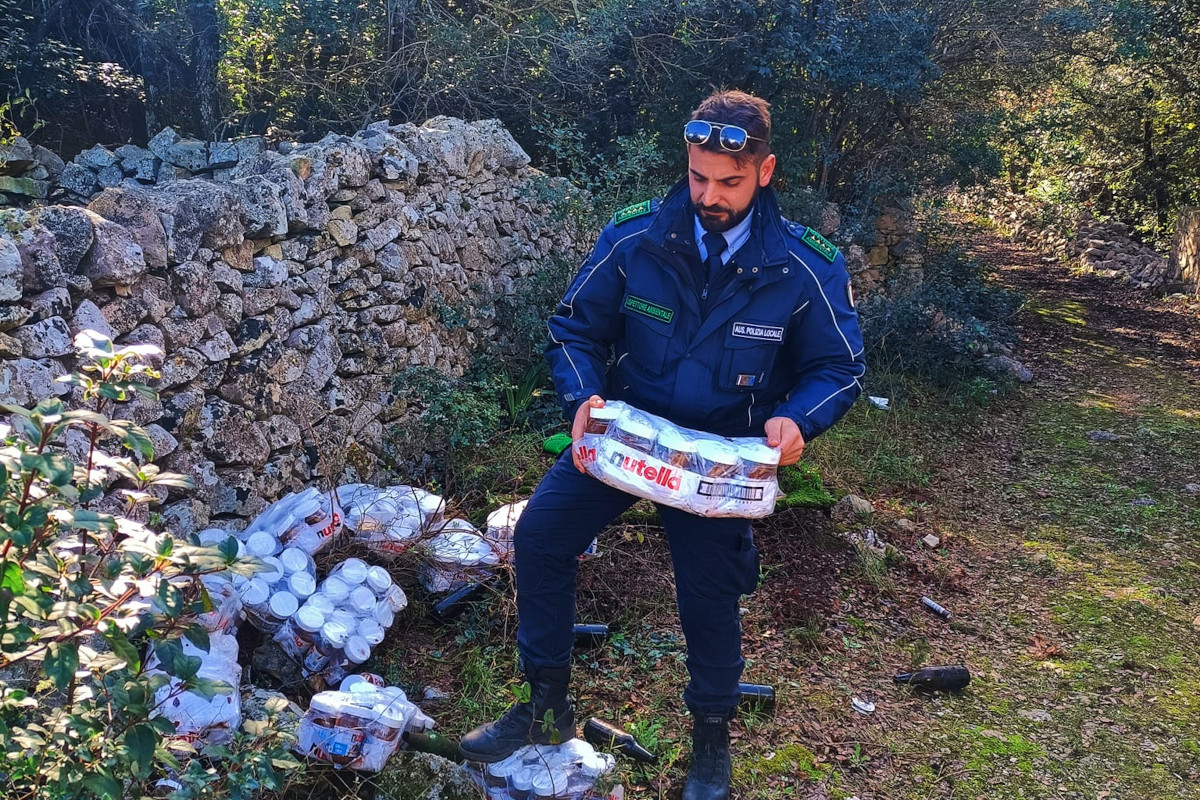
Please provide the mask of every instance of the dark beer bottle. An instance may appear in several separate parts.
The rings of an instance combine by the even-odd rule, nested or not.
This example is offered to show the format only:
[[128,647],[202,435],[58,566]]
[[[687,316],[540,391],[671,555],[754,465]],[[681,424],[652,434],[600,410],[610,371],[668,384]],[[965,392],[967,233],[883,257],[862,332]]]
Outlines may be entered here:
[[774,711],[776,702],[775,691],[773,686],[748,683],[738,683],[740,696],[739,705],[768,712]]
[[488,591],[495,578],[490,578],[483,580],[473,580],[446,595],[433,606],[432,611],[434,616],[441,622],[446,622],[456,617],[464,611],[470,603],[482,598]]
[[609,748],[639,761],[654,764],[657,760],[657,756],[640,745],[632,734],[602,719],[591,717],[583,724],[583,733],[585,740],[597,747]]
[[603,644],[609,635],[609,629],[607,625],[603,624],[598,624],[576,623],[573,629],[575,645],[582,647],[594,647]]
[[969,684],[971,677],[967,667],[959,665],[952,666],[938,666],[926,667],[913,672],[898,674],[893,677],[893,681],[898,684],[907,684],[919,690],[930,691],[957,691],[963,689]]
[[403,740],[409,749],[416,751],[437,755],[457,763],[463,762],[463,758],[457,742],[439,733],[432,731],[419,732],[411,731],[404,731]]

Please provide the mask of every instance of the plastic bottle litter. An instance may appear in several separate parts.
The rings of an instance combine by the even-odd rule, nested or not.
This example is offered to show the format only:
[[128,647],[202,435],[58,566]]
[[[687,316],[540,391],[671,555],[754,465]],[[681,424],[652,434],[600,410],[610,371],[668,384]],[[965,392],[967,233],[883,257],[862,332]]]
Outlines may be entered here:
[[952,616],[951,612],[930,598],[922,596],[920,601],[922,605],[935,614],[945,620],[950,620]]
[[739,683],[739,691],[740,695],[739,704],[743,706],[769,712],[774,711],[776,703],[775,690],[772,686],[748,683]]
[[607,721],[592,716],[583,724],[583,735],[586,740],[597,747],[604,747],[612,749],[636,760],[646,763],[653,763],[657,762],[657,756],[643,747],[632,734]]
[[960,665],[951,666],[936,666],[926,667],[916,671],[898,674],[893,676],[893,681],[898,684],[907,684],[918,690],[931,691],[958,691],[966,687],[972,678],[967,667]]
[[854,696],[851,700],[851,706],[854,711],[864,715],[869,715],[875,712],[876,708],[875,704],[869,701]]

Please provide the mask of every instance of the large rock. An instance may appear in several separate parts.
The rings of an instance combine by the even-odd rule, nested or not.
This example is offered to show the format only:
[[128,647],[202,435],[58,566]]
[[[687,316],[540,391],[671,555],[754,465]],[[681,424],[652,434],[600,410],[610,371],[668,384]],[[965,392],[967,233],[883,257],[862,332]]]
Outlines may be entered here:
[[479,788],[465,768],[439,756],[428,753],[409,751],[398,751],[388,761],[384,770],[372,780],[376,788],[376,800],[388,798],[403,798],[407,800],[477,800],[481,796]]
[[35,159],[33,148],[25,137],[17,136],[13,141],[6,145],[0,145],[0,175],[21,174],[34,165]]
[[89,330],[97,332],[111,339],[115,339],[117,335],[97,305],[90,300],[82,300],[75,310],[69,328],[72,336],[82,331]]
[[65,320],[58,315],[18,329],[12,336],[22,343],[24,354],[31,358],[37,359],[67,355],[73,351],[71,331]]
[[148,142],[149,149],[165,163],[193,172],[199,172],[208,168],[209,159],[207,143],[193,139],[185,139],[168,126]]
[[45,168],[49,177],[56,179],[61,175],[65,167],[65,163],[59,156],[48,149],[40,145],[34,145],[33,150],[33,156],[37,164]]
[[279,236],[287,234],[289,227],[288,214],[283,198],[283,187],[263,175],[252,175],[240,178],[235,178],[230,185],[241,197],[244,203],[246,235],[250,237]]
[[20,177],[4,175],[0,175],[0,192],[19,195],[32,199],[44,200],[48,197],[50,185],[46,180],[37,180],[30,177]]
[[116,166],[119,162],[114,153],[101,145],[97,144],[90,148],[79,153],[73,161],[97,172],[108,167]]
[[93,245],[80,263],[80,272],[97,286],[131,285],[148,269],[142,248],[126,228],[89,211],[93,226],[94,240]]
[[50,230],[41,225],[35,224],[17,233],[16,239],[17,247],[21,255],[23,275],[23,288],[26,293],[42,292],[61,285],[65,280],[65,273],[58,255],[56,238]]
[[88,204],[88,209],[108,220],[124,227],[141,247],[146,266],[153,270],[167,266],[167,237],[157,210],[152,191],[137,189],[106,189]]
[[196,317],[204,316],[215,309],[221,293],[213,278],[212,271],[204,264],[198,261],[187,261],[171,269],[168,273],[168,281],[178,304],[189,316]]
[[8,302],[20,300],[22,296],[23,271],[21,254],[14,242],[4,238],[0,238],[0,302]]
[[16,359],[0,362],[0,402],[9,403],[29,407],[44,398],[61,395],[70,389],[64,384],[56,383],[56,378],[65,372],[59,365],[49,361],[38,361],[27,358]]
[[36,221],[54,234],[58,258],[64,271],[69,274],[77,272],[80,262],[93,244],[94,236],[92,219],[83,209],[67,206],[49,206],[38,210],[35,214]]
[[75,195],[82,197],[90,197],[98,187],[98,181],[96,173],[79,164],[73,162],[67,164],[58,178],[58,183],[60,187]]
[[266,462],[270,454],[270,446],[260,424],[250,419],[246,410],[216,397],[210,397],[205,403],[200,416],[200,434],[205,440],[205,451],[216,464],[238,464],[252,466],[260,466]]
[[157,187],[154,196],[166,235],[168,260],[178,263],[194,258],[201,246],[217,253],[239,244],[244,240],[246,229],[243,223],[243,202],[240,195],[227,185],[198,181],[180,181]]

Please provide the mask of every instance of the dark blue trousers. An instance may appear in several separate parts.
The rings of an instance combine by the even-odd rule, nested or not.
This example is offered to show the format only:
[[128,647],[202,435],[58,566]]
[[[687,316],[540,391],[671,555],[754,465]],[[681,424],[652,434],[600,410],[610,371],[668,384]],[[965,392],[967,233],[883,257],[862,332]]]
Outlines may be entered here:
[[[578,557],[606,525],[635,502],[636,498],[577,471],[567,449],[543,479],[520,518],[514,532],[519,621],[518,648],[525,663],[545,667],[567,666],[571,659]],[[671,553],[680,619],[687,646],[690,681],[683,698],[693,713],[724,713],[732,710],[740,699],[737,687],[743,668],[738,604],[741,595],[752,593],[758,583],[759,559],[748,519],[706,518],[658,505]]]

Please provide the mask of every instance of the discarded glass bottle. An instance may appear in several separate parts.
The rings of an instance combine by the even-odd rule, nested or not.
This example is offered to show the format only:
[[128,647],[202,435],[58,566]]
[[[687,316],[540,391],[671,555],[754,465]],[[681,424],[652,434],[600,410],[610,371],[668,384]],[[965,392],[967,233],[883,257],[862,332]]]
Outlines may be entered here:
[[464,611],[469,604],[482,598],[489,590],[495,578],[478,581],[471,581],[446,595],[433,606],[432,611],[434,616],[441,622],[446,622],[456,617]]
[[641,762],[654,764],[657,760],[657,756],[646,749],[638,742],[633,735],[609,722],[592,716],[583,724],[583,731],[584,739],[595,746],[609,748]]
[[748,683],[739,683],[740,705],[758,710],[769,712],[774,711],[776,700],[775,691],[773,686]]
[[458,742],[434,731],[418,732],[409,730],[404,732],[403,739],[409,749],[420,752],[434,754],[455,762],[463,761]]
[[893,681],[898,684],[907,684],[919,690],[930,691],[958,691],[964,688],[969,684],[971,677],[968,668],[959,664],[951,666],[938,666],[926,667],[913,672],[904,673],[893,676]]
[[601,624],[580,623],[574,625],[573,631],[575,644],[582,647],[594,647],[603,644],[609,635],[609,629],[607,625]]
[[923,596],[920,601],[925,607],[940,617],[946,620],[950,620],[952,616],[951,612],[930,598]]

